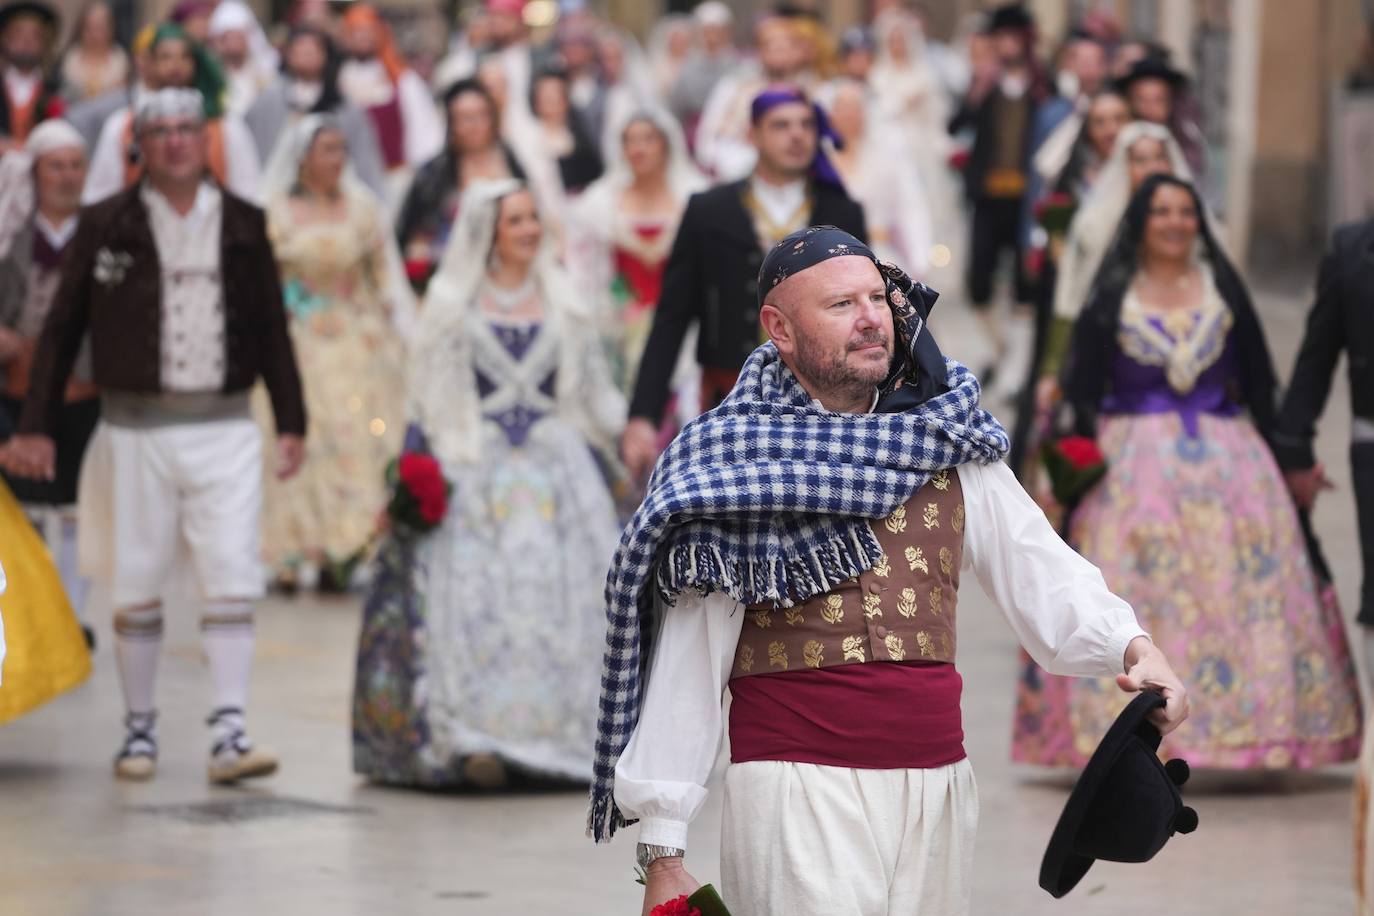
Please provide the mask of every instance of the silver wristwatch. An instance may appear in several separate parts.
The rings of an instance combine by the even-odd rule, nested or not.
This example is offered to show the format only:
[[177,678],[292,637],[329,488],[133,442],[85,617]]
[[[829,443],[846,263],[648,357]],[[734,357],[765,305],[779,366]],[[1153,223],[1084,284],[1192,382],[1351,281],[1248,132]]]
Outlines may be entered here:
[[637,847],[637,863],[640,868],[646,870],[656,859],[672,857],[682,857],[686,854],[684,850],[667,846],[639,843]]

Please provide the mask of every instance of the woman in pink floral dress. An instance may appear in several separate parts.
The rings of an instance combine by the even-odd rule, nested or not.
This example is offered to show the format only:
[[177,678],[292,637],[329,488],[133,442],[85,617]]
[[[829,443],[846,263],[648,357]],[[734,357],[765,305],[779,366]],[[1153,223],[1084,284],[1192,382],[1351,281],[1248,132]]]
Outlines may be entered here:
[[[1161,752],[1199,767],[1238,769],[1310,768],[1354,758],[1360,746],[1362,716],[1355,672],[1333,590],[1318,575],[1320,560],[1307,539],[1265,439],[1274,424],[1276,381],[1258,318],[1240,279],[1209,234],[1194,187],[1176,177],[1161,175],[1148,179],[1134,197],[1075,331],[1063,382],[1076,433],[1095,438],[1109,466],[1105,478],[1083,497],[1068,521],[1069,542],[1101,569],[1111,590],[1132,602],[1141,624],[1174,662],[1195,700],[1188,725],[1167,737]],[[1018,761],[1055,766],[1082,766],[1124,703],[1114,683],[1052,677],[1028,662],[1019,684],[1012,756]]]

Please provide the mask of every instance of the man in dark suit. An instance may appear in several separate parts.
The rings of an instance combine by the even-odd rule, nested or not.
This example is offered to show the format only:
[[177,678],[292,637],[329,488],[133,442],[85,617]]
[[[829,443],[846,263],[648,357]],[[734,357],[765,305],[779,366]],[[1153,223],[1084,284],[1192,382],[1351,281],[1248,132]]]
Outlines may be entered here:
[[[970,158],[964,169],[965,194],[971,208],[970,243],[967,272],[969,301],[996,355],[983,381],[998,397],[1013,399],[1027,374],[1034,334],[1033,289],[1024,267],[1022,215],[1031,175],[1032,141],[1037,112],[1049,91],[1034,56],[1035,21],[1020,3],[1008,3],[991,11],[984,30],[994,52],[974,75],[967,95],[948,125],[952,134],[971,127],[975,132]],[[1014,293],[1012,309],[1005,319],[999,316],[993,300],[995,274],[1004,255],[1011,256]]]
[[0,6],[0,155],[13,148],[21,148],[30,131],[43,119],[62,116],[63,106],[54,78],[47,68],[60,25],[56,9],[41,0],[12,0]]
[[692,321],[699,323],[697,358],[702,368],[702,409],[713,407],[730,391],[746,358],[762,341],[757,304],[757,275],[764,255],[780,238],[808,225],[834,225],[866,241],[866,230],[862,208],[847,196],[818,145],[823,126],[818,109],[793,87],[773,87],[758,95],[751,109],[751,139],[759,154],[751,176],[695,195],[689,200],[665,270],[663,287],[633,393],[629,421],[622,440],[622,455],[631,474],[642,479],[657,458],[657,431],[670,397],[670,383],[684,337]]
[[1353,412],[1351,462],[1364,571],[1358,622],[1365,627],[1365,659],[1374,661],[1374,297],[1374,219],[1339,227],[1319,271],[1316,294],[1275,433],[1274,450],[1298,507],[1310,510],[1320,490],[1331,486],[1313,452],[1314,427],[1324,408],[1341,351],[1346,350]]

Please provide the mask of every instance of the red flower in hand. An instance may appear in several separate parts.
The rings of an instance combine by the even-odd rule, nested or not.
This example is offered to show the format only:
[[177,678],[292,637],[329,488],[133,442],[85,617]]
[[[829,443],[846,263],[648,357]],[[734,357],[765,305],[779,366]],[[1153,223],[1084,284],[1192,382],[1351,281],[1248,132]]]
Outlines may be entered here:
[[1058,444],[1059,450],[1075,469],[1081,470],[1102,464],[1105,460],[1103,455],[1096,443],[1093,439],[1081,436],[1069,436],[1060,440]]
[[435,500],[424,500],[420,502],[419,511],[421,517],[427,524],[438,525],[442,520],[446,511],[446,501],[442,499]]
[[650,911],[650,916],[702,916],[698,908],[690,906],[686,894],[656,906]]
[[408,279],[412,282],[422,282],[429,276],[433,268],[433,264],[427,260],[419,259],[408,259],[404,261],[403,266]]
[[417,485],[426,480],[442,479],[437,461],[432,456],[418,452],[406,452],[401,455],[398,464],[398,471],[400,479],[414,492]]
[[1069,194],[1061,191],[1047,195],[1037,202],[1034,208],[1034,215],[1037,220],[1041,219],[1052,210],[1071,208],[1075,202]]

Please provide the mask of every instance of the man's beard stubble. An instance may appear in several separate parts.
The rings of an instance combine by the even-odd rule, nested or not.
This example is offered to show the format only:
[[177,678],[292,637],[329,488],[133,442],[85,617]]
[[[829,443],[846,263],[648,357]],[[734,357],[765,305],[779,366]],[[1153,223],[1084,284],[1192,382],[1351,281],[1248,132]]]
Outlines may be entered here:
[[[890,338],[883,331],[875,329],[850,342],[842,353],[837,355],[824,351],[809,338],[799,336],[796,357],[797,369],[812,385],[837,399],[857,401],[868,397],[887,376],[892,356]],[[881,343],[887,356],[881,367],[869,368],[849,365],[847,357],[858,348]]]

